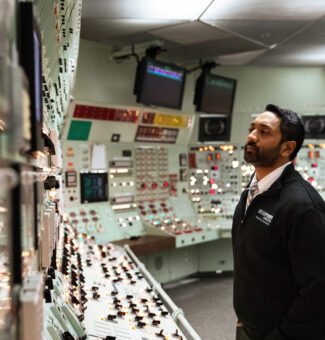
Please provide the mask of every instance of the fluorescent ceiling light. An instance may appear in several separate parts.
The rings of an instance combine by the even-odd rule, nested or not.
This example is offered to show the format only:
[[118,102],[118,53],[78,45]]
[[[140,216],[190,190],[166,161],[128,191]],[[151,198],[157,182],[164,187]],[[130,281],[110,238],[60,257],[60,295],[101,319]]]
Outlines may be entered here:
[[149,11],[149,17],[159,18],[174,19],[195,20],[199,18],[199,17],[210,3],[212,0],[199,0],[201,1],[193,0],[147,0],[143,1],[144,7],[144,11]]
[[204,14],[201,19],[204,20],[218,19],[227,20],[255,20],[259,19],[270,20],[313,20],[321,17],[325,10],[325,4],[324,0],[315,0],[311,1],[303,0],[274,0],[270,1],[260,0],[215,0],[209,8]]
[[323,46],[316,46],[318,47],[309,48],[304,51],[299,52],[298,50],[295,54],[288,56],[287,60],[299,62],[309,64],[320,64],[324,65],[325,63],[325,47]]

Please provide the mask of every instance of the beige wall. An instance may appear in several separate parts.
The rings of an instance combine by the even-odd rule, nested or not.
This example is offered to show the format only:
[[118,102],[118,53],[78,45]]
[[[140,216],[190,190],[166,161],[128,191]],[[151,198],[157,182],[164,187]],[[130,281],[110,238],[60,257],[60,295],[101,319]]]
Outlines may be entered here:
[[[233,66],[235,67],[219,67],[213,72],[218,74],[238,79],[234,109],[232,129],[232,142],[242,142],[246,135],[249,122],[252,114],[263,111],[266,104],[272,103],[295,110],[299,113],[325,113],[325,69],[318,67],[302,67],[296,68],[280,67]],[[110,105],[121,105],[142,106],[136,102],[133,93],[133,85],[135,74],[136,62],[134,58],[126,60],[119,64],[113,61],[108,48],[93,42],[81,40],[76,82],[74,97],[79,100],[104,103]],[[199,74],[199,70],[187,77],[182,110],[185,113],[194,113],[193,98],[195,80]],[[196,142],[197,128],[196,125],[193,131],[192,141]],[[162,108],[161,111],[179,113],[178,111]]]

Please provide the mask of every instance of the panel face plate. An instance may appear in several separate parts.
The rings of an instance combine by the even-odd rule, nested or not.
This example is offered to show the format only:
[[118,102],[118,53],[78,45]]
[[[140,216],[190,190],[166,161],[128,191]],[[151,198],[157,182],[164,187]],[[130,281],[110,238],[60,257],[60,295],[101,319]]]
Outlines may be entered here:
[[68,140],[80,140],[84,141],[88,140],[89,135],[92,124],[91,122],[85,121],[87,122],[82,121],[78,121],[74,120],[75,121],[71,121],[70,127],[68,135]]

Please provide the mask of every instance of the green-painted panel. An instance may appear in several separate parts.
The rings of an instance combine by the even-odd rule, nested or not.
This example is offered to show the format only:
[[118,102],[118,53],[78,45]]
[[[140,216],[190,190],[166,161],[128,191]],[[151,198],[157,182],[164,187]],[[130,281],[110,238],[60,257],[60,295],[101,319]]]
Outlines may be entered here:
[[198,246],[199,272],[205,272],[228,271],[233,271],[233,261],[232,242],[231,238],[226,238],[217,240],[200,244]]
[[71,122],[68,134],[68,140],[81,140],[85,141],[88,140],[89,135],[92,123],[87,121],[81,121],[73,120],[75,121],[71,121]]

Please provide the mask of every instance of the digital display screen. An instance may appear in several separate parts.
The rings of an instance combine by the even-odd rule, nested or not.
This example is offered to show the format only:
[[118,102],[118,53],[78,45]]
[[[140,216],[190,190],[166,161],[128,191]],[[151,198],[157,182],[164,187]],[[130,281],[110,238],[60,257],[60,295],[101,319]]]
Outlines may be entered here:
[[198,140],[201,142],[205,142],[210,141],[208,142],[221,141],[230,141],[231,125],[231,116],[222,116],[212,115],[200,115],[199,126],[199,133]]
[[103,173],[80,173],[81,195],[81,203],[103,202],[108,200],[108,178],[107,171]]
[[66,187],[70,188],[71,187],[76,187],[77,185],[77,172],[75,171],[67,171],[66,174]]
[[202,74],[198,79],[196,85],[195,102],[197,111],[208,113],[226,114],[228,115],[232,114],[233,106],[237,80],[233,79],[210,74]]
[[137,96],[137,102],[140,102],[144,104],[160,106],[178,109],[181,109],[186,74],[186,70],[176,65],[162,62],[152,59],[146,58],[141,61],[137,71],[135,89],[135,93]]

